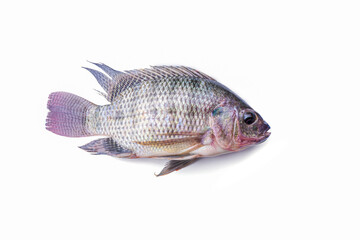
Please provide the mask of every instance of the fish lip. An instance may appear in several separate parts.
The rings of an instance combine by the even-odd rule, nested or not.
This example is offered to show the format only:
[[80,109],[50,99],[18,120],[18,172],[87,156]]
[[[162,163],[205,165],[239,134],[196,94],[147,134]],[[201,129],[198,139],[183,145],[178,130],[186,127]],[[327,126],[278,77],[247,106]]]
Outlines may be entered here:
[[241,142],[243,146],[255,144],[259,144],[262,143],[267,140],[267,139],[271,134],[271,132],[268,132],[268,131],[264,133],[260,136],[256,138],[250,138],[252,139],[247,138],[243,139],[243,141]]
[[271,134],[271,132],[268,132],[268,131],[264,133],[259,139],[257,143],[260,144],[258,143],[262,143],[267,140],[267,139]]
[[267,140],[267,139],[271,134],[271,132],[269,131],[271,127],[266,123],[266,124],[263,128],[263,130],[261,134],[259,136],[250,138],[249,137],[245,137],[241,132],[238,138],[238,144],[242,145],[240,146],[245,146],[249,145],[258,144],[262,143]]
[[264,123],[264,128],[263,133],[261,139],[267,139],[271,134],[272,133],[268,131],[271,129],[270,125],[268,125],[265,121]]

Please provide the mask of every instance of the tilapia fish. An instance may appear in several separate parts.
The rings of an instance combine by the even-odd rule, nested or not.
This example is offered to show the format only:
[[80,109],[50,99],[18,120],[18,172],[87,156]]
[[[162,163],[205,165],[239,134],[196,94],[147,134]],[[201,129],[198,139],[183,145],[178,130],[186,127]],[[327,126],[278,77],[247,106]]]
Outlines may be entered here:
[[103,154],[121,158],[165,158],[169,160],[163,169],[157,176],[164,175],[188,166],[200,158],[238,151],[266,140],[270,136],[269,126],[258,113],[251,108],[246,102],[229,89],[211,77],[192,68],[181,66],[156,66],[146,69],[141,69],[121,72],[113,69],[103,63],[92,63],[101,69],[104,73],[85,67],[95,77],[106,93],[102,93],[111,104],[102,106],[96,105],[85,99],[73,94],[65,92],[55,92],[50,94],[47,106],[49,110],[46,122],[46,128],[56,134],[69,137],[100,136],[107,136],[79,147],[84,150],[94,154]]

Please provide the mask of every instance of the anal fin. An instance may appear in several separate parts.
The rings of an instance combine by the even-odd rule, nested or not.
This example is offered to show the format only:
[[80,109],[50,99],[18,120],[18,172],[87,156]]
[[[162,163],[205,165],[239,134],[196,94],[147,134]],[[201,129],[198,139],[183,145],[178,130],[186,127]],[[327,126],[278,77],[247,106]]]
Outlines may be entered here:
[[91,142],[85,145],[78,147],[86,151],[96,155],[105,154],[103,155],[108,155],[116,157],[128,157],[132,155],[133,155],[131,150],[124,148],[111,138],[101,138],[103,139],[98,139]]

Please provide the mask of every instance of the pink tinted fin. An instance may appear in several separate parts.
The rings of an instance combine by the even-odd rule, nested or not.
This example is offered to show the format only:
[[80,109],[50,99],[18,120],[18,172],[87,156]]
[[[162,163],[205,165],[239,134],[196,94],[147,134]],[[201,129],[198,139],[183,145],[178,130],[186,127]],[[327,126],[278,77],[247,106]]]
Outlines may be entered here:
[[83,98],[73,94],[65,92],[55,92],[50,94],[47,106],[50,111],[47,116],[46,123],[46,129],[56,134],[69,137],[78,137],[89,136],[93,135],[86,127],[86,120],[87,110],[92,107],[97,106]]

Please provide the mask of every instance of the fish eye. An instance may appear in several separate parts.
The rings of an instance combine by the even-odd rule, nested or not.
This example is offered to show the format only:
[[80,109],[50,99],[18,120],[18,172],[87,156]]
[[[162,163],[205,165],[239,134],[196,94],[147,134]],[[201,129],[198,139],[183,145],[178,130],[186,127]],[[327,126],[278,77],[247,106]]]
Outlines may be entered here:
[[256,115],[252,112],[245,112],[243,116],[244,122],[248,125],[249,125],[255,122],[256,120]]

